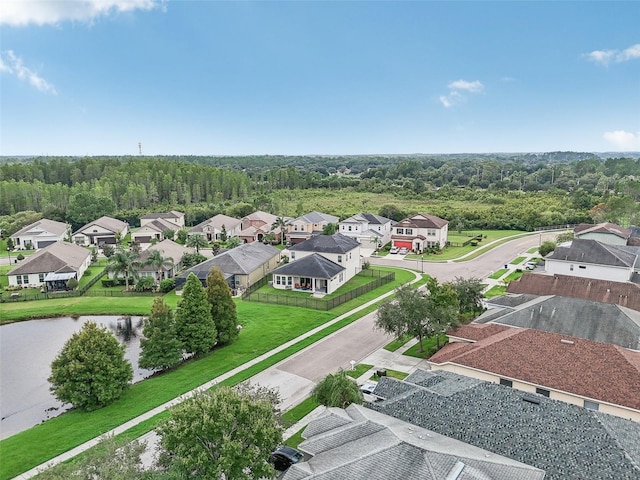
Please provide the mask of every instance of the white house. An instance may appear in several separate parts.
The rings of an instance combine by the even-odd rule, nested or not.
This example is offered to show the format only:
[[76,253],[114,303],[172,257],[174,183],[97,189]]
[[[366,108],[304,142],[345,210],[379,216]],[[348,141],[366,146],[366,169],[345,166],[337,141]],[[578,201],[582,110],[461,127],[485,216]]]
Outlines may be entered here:
[[185,214],[178,211],[172,210],[165,213],[151,213],[140,217],[140,224],[142,228],[146,224],[158,219],[161,219],[172,224],[176,227],[178,227],[173,230],[177,230],[185,227]]
[[339,233],[357,240],[364,247],[373,247],[385,245],[391,241],[391,235],[393,220],[377,215],[369,213],[359,213],[339,222]]
[[145,221],[143,226],[136,230],[131,232],[131,241],[138,243],[141,247],[145,247],[154,242],[158,242],[164,240],[166,231],[170,231],[175,232],[181,228],[176,224],[162,218],[157,218],[157,219]]
[[56,242],[44,248],[29,256],[17,266],[7,273],[9,286],[20,286],[24,288],[42,287],[46,286],[47,290],[66,289],[66,282],[71,278],[80,279],[91,263],[91,251],[80,246],[65,242]]
[[16,249],[21,250],[41,249],[54,243],[63,241],[71,237],[71,229],[70,225],[65,223],[46,219],[41,219],[19,230],[10,237]]
[[629,282],[635,272],[640,272],[640,247],[619,246],[606,244],[593,240],[575,238],[569,246],[559,246],[551,253],[545,257],[545,273],[550,274],[558,274],[621,282]]
[[94,245],[99,246],[105,244],[115,244],[118,234],[122,239],[127,235],[129,226],[126,222],[106,216],[104,216],[96,220],[85,225],[76,231],[73,235],[73,242],[79,245]]
[[193,227],[188,231],[188,235],[200,234],[204,236],[209,242],[222,240],[223,232],[226,234],[227,238],[230,238],[238,236],[242,230],[242,223],[240,219],[221,214],[219,214],[208,219]]
[[331,236],[325,235],[318,235],[311,238],[290,248],[290,262],[273,271],[273,286],[278,289],[287,289],[312,292],[331,293],[348,281],[361,270],[360,245],[355,239],[337,233]]
[[393,225],[391,234],[392,246],[400,248],[406,248],[411,251],[421,252],[426,248],[438,247],[443,248],[447,245],[448,237],[448,221],[432,215],[421,213],[403,220]]
[[[142,252],[139,261],[144,265],[136,271],[140,277],[151,277],[158,282],[168,278],[174,277],[182,268],[182,258],[185,253],[195,253],[195,249],[183,246],[169,239],[165,239]],[[159,251],[163,258],[170,260],[172,264],[163,266],[160,270],[160,278],[158,278],[158,269],[150,265],[147,265],[146,262],[150,254],[154,250]],[[111,279],[113,277],[110,273]]]

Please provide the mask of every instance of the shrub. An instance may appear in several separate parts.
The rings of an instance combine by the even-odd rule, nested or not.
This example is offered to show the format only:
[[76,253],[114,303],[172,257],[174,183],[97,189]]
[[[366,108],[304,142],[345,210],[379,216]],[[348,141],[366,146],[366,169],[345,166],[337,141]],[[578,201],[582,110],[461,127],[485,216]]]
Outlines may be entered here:
[[174,289],[175,287],[175,278],[169,278],[162,280],[160,283],[160,291],[163,293],[167,293]]
[[100,281],[102,285],[104,287],[110,288],[108,287],[115,287],[117,284],[117,279],[104,279]]
[[155,282],[153,278],[151,277],[143,277],[138,280],[138,281],[135,287],[135,291],[141,292],[146,291],[152,291],[155,287]]
[[20,261],[24,259],[25,258],[23,254],[21,253],[19,254],[18,254],[16,258],[17,258],[18,261]]
[[71,290],[75,290],[78,286],[79,283],[77,279],[75,278],[71,278],[67,280],[66,284],[67,288]]

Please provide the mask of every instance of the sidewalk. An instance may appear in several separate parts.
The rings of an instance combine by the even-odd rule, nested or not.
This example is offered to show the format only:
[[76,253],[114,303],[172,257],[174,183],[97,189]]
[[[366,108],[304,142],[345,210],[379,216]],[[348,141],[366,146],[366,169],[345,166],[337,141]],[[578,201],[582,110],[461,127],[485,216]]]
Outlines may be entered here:
[[[392,290],[356,308],[337,317],[332,320],[301,335],[260,356],[225,373],[196,388],[141,415],[111,430],[100,436],[82,444],[48,461],[29,470],[14,478],[22,480],[31,478],[46,469],[68,460],[98,444],[104,436],[120,434],[144,421],[149,419],[171,407],[193,396],[195,393],[209,389],[218,383],[227,379],[237,374],[303,340],[362,310],[394,294]],[[413,283],[421,279],[421,274],[411,271],[415,276]]]

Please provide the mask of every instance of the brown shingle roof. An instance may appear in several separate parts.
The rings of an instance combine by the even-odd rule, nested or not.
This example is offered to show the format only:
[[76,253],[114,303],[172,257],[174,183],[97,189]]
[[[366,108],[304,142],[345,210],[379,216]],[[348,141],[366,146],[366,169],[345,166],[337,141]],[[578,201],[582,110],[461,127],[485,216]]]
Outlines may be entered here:
[[448,221],[438,217],[429,214],[421,213],[408,218],[403,220],[394,226],[396,227],[413,226],[419,228],[435,228],[439,229],[443,227],[449,223]]
[[608,222],[597,224],[580,224],[574,227],[574,232],[576,236],[578,236],[589,233],[607,233],[615,235],[620,237],[624,239],[628,239],[632,232],[628,229],[616,224]]
[[92,253],[89,250],[77,245],[65,242],[57,242],[40,250],[32,255],[28,256],[23,262],[8,273],[8,275],[30,274],[69,271],[77,271]]
[[547,275],[532,273],[525,273],[519,280],[510,282],[506,291],[514,294],[555,295],[620,305],[640,312],[640,285],[626,282],[617,282],[564,275]]
[[[585,397],[640,410],[640,352],[628,350],[621,347],[538,330],[513,328],[510,335],[503,331],[472,344],[463,349],[459,347],[452,348],[448,345],[431,357],[430,361],[436,364],[451,363],[466,366],[553,389],[569,392]],[[465,331],[473,329],[475,325],[468,325]]]

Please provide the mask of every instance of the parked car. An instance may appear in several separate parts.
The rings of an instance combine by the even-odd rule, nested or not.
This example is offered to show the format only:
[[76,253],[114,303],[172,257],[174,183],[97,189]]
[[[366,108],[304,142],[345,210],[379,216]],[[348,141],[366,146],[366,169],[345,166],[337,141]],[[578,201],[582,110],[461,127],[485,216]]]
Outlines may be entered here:
[[291,447],[285,446],[279,446],[269,455],[269,462],[273,464],[274,468],[279,471],[286,471],[290,466],[299,462],[304,458],[304,454],[301,452]]
[[376,388],[376,384],[363,384],[360,388],[361,392],[364,394],[373,394],[374,389]]
[[390,254],[397,254],[399,250],[399,248],[394,246],[395,247],[391,247],[391,249],[389,251]]
[[536,263],[534,262],[526,262],[525,267],[526,270],[534,270],[536,267]]
[[403,247],[399,249],[398,254],[405,255],[410,251],[405,247]]

